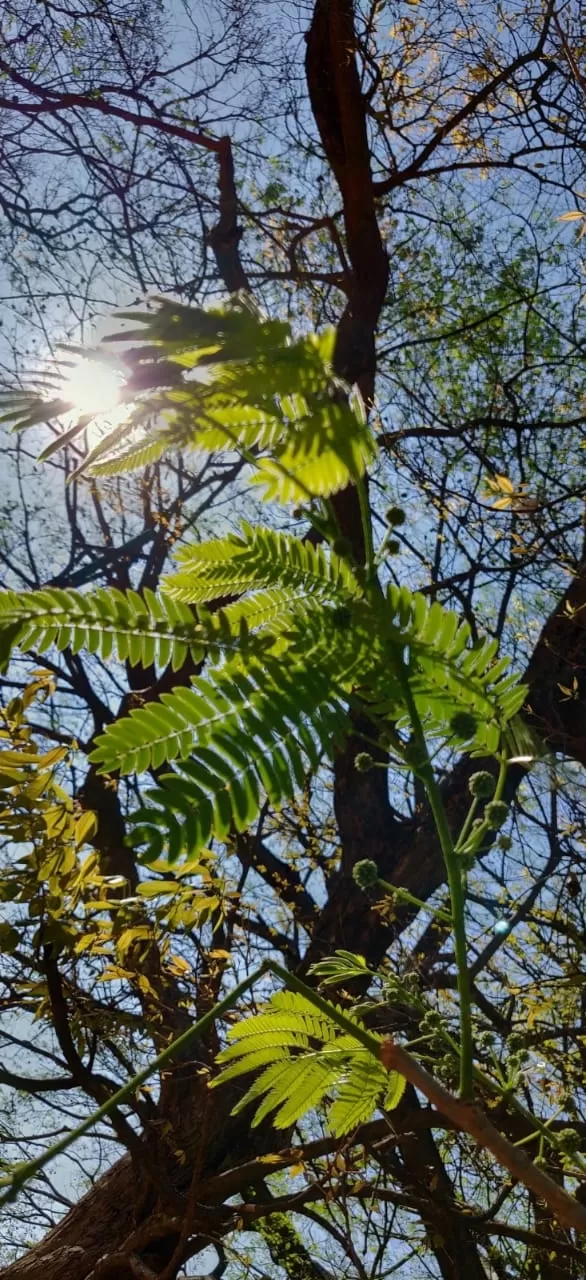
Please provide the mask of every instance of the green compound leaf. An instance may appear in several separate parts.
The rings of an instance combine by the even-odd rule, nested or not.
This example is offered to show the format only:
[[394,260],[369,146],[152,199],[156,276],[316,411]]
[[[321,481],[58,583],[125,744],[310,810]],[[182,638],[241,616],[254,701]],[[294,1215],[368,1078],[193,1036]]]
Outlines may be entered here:
[[334,1100],[329,1111],[329,1126],[334,1135],[343,1135],[370,1117],[384,1101],[388,1110],[399,1103],[405,1083],[396,1073],[387,1073],[381,1063],[350,1035],[341,1032],[335,1021],[316,1009],[304,996],[282,990],[273,997],[263,1011],[240,1022],[228,1031],[229,1044],[218,1056],[222,1071],[213,1084],[218,1085],[251,1072],[259,1073],[234,1109],[236,1114],[252,1103],[257,1103],[252,1124],[256,1125],[273,1112],[272,1123],[278,1128],[286,1128],[326,1101]]

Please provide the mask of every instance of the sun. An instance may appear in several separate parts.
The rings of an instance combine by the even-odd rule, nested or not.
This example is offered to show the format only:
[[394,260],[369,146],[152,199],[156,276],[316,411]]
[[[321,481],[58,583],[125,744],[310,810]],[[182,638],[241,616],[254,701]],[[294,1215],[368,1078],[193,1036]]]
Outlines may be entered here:
[[121,401],[123,378],[121,371],[97,360],[80,359],[68,371],[60,383],[60,395],[66,400],[80,413],[102,418],[118,417],[128,409]]

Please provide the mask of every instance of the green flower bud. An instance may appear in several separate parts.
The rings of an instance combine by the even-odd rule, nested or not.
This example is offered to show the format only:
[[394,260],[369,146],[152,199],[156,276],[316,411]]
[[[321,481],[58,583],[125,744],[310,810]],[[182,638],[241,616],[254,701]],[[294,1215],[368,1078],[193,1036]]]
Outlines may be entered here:
[[355,769],[360,773],[364,773],[368,772],[375,767],[375,762],[371,754],[366,752],[362,752],[357,754],[354,760]]
[[440,1013],[436,1010],[432,1009],[428,1009],[425,1013],[421,1021],[421,1028],[427,1030],[438,1030],[443,1028],[444,1021]]
[[471,795],[476,798],[481,799],[489,799],[494,794],[495,786],[495,781],[492,775],[487,771],[478,771],[471,776],[469,780],[468,787]]
[[515,1069],[519,1069],[526,1064],[529,1058],[529,1051],[525,1048],[520,1048],[510,1055],[509,1061],[509,1065]]
[[498,830],[504,825],[509,815],[509,807],[504,801],[492,801],[486,805],[484,813],[485,819],[491,829]]
[[385,513],[385,519],[388,525],[392,527],[398,527],[404,525],[406,518],[406,514],[404,510],[397,506],[390,506]]
[[374,861],[369,859],[363,859],[356,863],[353,870],[353,878],[358,887],[364,890],[374,887],[378,883],[379,875],[378,867]]
[[498,848],[504,852],[506,852],[510,850],[512,846],[512,840],[510,836],[506,835],[501,835],[498,840]]
[[559,1149],[569,1156],[576,1154],[580,1150],[581,1141],[577,1132],[571,1128],[567,1128],[560,1131],[557,1136],[557,1142]]
[[401,549],[401,543],[396,539],[391,539],[386,543],[385,550],[387,555],[395,555],[399,553]]
[[477,720],[471,713],[464,711],[455,713],[450,722],[450,727],[453,734],[459,738],[464,740],[468,740],[472,738],[476,732],[477,726]]

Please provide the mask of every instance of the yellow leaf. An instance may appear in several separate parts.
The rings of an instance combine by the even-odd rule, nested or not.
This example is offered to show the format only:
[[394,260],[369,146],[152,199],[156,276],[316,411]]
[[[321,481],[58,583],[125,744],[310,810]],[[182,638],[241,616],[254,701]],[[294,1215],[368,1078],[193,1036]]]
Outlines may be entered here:
[[97,829],[97,822],[95,813],[88,810],[83,813],[76,822],[74,838],[76,847],[83,845],[90,837],[94,835]]
[[514,494],[514,485],[508,477],[497,473],[494,478],[496,486],[503,492],[509,494]]
[[40,758],[37,753],[13,750],[2,750],[0,753],[0,765],[5,766],[30,764],[39,762]]
[[[175,874],[182,876],[202,874],[205,869],[205,860],[213,857],[211,850],[202,850],[196,858],[189,859],[178,867],[173,868]],[[167,865],[163,863],[160,867],[156,868],[164,871],[169,869]]]
[[139,988],[145,995],[149,995],[156,998],[157,993],[144,974],[136,974],[134,980],[136,981]]
[[75,949],[76,954],[81,954],[92,946],[96,940],[96,934],[92,933],[93,934],[85,934],[78,938],[75,944]]
[[97,982],[105,982],[114,980],[127,979],[134,976],[125,969],[120,966],[115,965],[111,965],[106,968],[102,974],[98,976]]
[[293,1165],[289,1169],[289,1174],[293,1176],[304,1173],[305,1171],[305,1165],[302,1161]]
[[586,218],[586,214],[577,210],[569,211],[556,218],[557,221],[567,222],[580,220]]
[[158,880],[156,881],[145,881],[140,883],[137,887],[137,895],[141,897],[148,898],[160,896],[166,896],[177,893],[179,888],[178,883],[172,880]]
[[496,500],[493,504],[493,509],[502,510],[508,509],[511,505],[511,501],[512,501],[510,497],[503,497]]
[[63,747],[56,747],[49,750],[41,756],[39,763],[46,767],[49,767],[65,758],[67,754],[67,748]]
[[121,933],[116,942],[118,953],[122,956],[133,946],[135,942],[151,939],[151,931],[148,926],[142,925],[124,929]]

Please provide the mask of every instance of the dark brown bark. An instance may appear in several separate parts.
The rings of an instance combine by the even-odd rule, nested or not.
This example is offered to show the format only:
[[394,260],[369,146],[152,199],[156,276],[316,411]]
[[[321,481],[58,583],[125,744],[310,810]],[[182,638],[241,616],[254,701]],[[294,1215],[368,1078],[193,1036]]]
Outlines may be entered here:
[[230,139],[225,137],[220,140],[218,148],[219,182],[219,217],[218,221],[208,236],[208,242],[213,251],[220,276],[227,290],[231,293],[249,289],[249,283],[240,258],[239,248],[242,232],[238,222],[238,205],[234,177],[234,166]]
[[529,689],[527,707],[536,730],[552,750],[586,765],[586,719],[584,715],[586,700],[586,561],[580,567],[567,592],[560,599],[545,624],[525,674]]
[[126,1239],[135,1225],[134,1217],[135,1199],[134,1175],[129,1157],[125,1156],[70,1210],[62,1221],[46,1235],[42,1241],[15,1263],[3,1269],[1,1274],[6,1280],[85,1280],[104,1253]]

